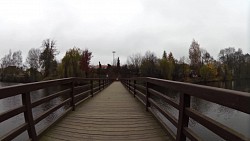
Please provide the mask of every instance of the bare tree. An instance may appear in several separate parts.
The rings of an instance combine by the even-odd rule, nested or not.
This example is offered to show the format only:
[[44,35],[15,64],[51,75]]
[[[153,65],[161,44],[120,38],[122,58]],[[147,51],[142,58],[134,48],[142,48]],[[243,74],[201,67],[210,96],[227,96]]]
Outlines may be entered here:
[[18,67],[19,69],[22,65],[22,53],[19,49],[19,51],[13,52],[12,57],[12,62],[13,64],[11,65]]
[[1,60],[2,64],[2,68],[5,68],[12,65],[12,60],[11,62],[12,58],[11,60],[12,53],[11,50],[9,50],[9,54],[5,55]]
[[135,54],[134,54],[128,57],[127,62],[128,65],[131,66],[136,67],[134,68],[139,68],[141,66],[142,58],[141,54],[139,53]]
[[200,45],[194,40],[193,40],[190,46],[189,51],[189,58],[191,62],[190,66],[191,65],[197,72],[199,72],[199,68],[201,63],[201,54]]
[[11,66],[15,66],[20,68],[22,65],[22,53],[21,51],[17,51],[12,53],[11,49],[10,51],[9,49],[9,54],[6,55],[1,59],[2,63],[2,68],[5,68]]
[[41,53],[40,49],[37,49],[33,48],[29,50],[28,55],[26,59],[26,61],[30,68],[37,70],[39,69],[40,65],[40,60],[39,58]]

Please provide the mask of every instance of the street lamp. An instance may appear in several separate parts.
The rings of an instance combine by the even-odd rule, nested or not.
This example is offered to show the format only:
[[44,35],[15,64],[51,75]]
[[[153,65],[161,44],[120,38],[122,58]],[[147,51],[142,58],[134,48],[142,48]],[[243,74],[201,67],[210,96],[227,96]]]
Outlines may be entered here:
[[114,51],[112,51],[113,55],[113,67],[114,65],[114,56],[116,52]]

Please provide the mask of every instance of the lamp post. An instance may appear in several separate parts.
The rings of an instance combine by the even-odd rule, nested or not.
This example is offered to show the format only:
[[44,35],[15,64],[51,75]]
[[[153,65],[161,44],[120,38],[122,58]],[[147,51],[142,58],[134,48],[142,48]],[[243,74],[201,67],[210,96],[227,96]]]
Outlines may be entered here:
[[114,65],[114,56],[116,52],[114,51],[112,51],[113,55],[113,67]]

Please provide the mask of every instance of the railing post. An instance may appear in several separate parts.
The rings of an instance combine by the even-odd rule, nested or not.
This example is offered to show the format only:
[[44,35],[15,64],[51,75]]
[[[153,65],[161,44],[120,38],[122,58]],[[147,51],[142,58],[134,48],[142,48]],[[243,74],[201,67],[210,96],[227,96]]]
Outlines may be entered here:
[[90,85],[91,95],[93,98],[93,80],[90,80],[90,84],[91,83]]
[[23,93],[22,96],[22,102],[25,107],[24,118],[25,118],[25,122],[28,123],[28,129],[27,129],[29,137],[34,141],[37,141],[38,140],[35,128],[35,125],[32,113],[32,108],[31,103],[30,94],[29,92],[27,93]]
[[188,127],[189,118],[185,113],[185,108],[190,107],[190,95],[188,95],[184,93],[185,94],[181,94],[180,97],[180,106],[179,113],[178,124],[177,133],[176,140],[179,141],[185,141],[186,139],[186,137],[183,132],[184,127]]
[[74,91],[74,87],[75,83],[74,80],[75,82],[74,78],[71,83],[71,101],[72,111],[75,111],[75,104]]
[[136,92],[136,80],[134,80],[134,91],[133,89],[134,96],[135,98]]
[[150,93],[149,94],[150,83],[148,82],[146,82],[146,111],[148,111],[148,107],[150,107],[150,101],[149,103]]

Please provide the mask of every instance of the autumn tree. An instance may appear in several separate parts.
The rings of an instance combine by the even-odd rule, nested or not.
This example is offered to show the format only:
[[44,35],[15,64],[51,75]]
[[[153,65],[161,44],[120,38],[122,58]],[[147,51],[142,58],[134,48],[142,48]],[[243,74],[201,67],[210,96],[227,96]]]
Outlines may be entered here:
[[197,72],[199,72],[199,70],[201,63],[201,53],[200,46],[197,41],[193,40],[190,46],[189,51],[189,58],[191,62],[190,64],[193,69]]
[[42,45],[42,51],[40,55],[40,59],[42,66],[42,67],[44,70],[44,77],[49,77],[47,76],[53,75],[54,71],[55,69],[56,71],[57,63],[55,59],[55,57],[58,53],[56,49],[56,42],[54,40],[46,39],[47,40],[43,40]]
[[217,69],[213,63],[209,63],[204,65],[203,65],[200,70],[200,74],[202,79],[204,80],[202,81],[206,81],[211,80],[216,77],[217,73]]
[[92,57],[92,52],[91,52],[87,49],[86,49],[83,51],[82,52],[80,60],[80,66],[81,70],[85,73],[85,77],[88,77],[89,71],[89,67],[90,61],[93,56]]

